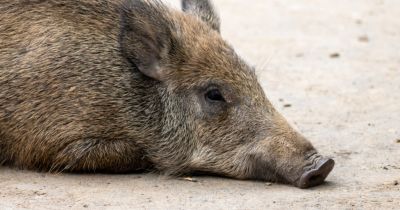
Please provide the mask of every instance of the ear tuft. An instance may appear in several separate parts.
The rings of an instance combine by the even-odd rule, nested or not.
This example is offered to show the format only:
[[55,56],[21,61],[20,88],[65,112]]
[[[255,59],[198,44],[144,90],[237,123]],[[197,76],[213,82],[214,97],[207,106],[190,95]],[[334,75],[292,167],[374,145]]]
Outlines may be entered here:
[[220,19],[211,1],[209,0],[182,0],[182,10],[187,13],[195,15],[207,24],[213,29],[219,32],[220,32]]

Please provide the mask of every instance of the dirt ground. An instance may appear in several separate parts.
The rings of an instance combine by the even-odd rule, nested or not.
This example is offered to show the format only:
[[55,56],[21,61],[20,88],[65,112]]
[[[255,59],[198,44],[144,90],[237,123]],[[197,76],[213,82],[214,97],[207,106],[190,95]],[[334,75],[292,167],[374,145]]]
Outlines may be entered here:
[[[244,58],[256,65],[260,80],[269,98],[279,111],[310,140],[321,153],[333,157],[336,162],[335,168],[322,186],[304,190],[285,185],[250,181],[241,181],[215,177],[196,177],[196,182],[167,178],[152,174],[102,175],[48,174],[17,170],[4,167],[0,168],[0,209],[171,209],[380,209],[400,209],[400,0],[324,0],[314,1],[300,0],[296,1],[282,0],[215,0],[222,17],[222,33]],[[170,2],[177,7],[177,0]]]

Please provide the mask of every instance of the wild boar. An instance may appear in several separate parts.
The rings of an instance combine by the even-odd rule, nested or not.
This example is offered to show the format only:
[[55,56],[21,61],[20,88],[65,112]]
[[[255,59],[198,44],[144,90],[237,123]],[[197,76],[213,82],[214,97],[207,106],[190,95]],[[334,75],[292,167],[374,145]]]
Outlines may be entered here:
[[151,170],[170,175],[179,175],[199,172],[216,174],[239,179],[255,179],[290,183],[303,189],[322,183],[334,166],[334,160],[320,156],[310,142],[292,128],[267,99],[256,77],[255,70],[236,54],[234,50],[220,35],[220,20],[211,2],[207,0],[182,0],[183,12],[166,6],[161,1],[141,0],[4,0],[0,7],[0,162],[20,168],[45,171],[88,172],[106,172],[119,173],[143,170]]

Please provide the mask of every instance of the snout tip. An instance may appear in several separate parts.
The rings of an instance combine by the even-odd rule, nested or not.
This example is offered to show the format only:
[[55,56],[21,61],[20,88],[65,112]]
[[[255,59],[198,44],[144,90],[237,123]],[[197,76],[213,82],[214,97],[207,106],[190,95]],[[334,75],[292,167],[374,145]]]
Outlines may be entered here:
[[299,180],[297,186],[302,189],[311,187],[322,184],[327,176],[331,172],[333,168],[335,163],[333,159],[328,158],[324,158],[320,160],[319,160],[315,167],[303,173],[303,174]]

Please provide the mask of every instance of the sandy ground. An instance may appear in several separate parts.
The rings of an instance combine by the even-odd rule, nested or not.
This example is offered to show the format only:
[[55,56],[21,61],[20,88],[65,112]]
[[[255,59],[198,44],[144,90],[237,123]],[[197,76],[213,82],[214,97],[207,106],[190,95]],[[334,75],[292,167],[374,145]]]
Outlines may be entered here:
[[[301,209],[400,209],[400,144],[395,140],[400,139],[400,0],[322,0],[318,1],[260,0],[245,1],[241,0],[217,0],[216,4],[222,16],[222,33],[227,40],[234,45],[240,54],[257,67],[260,80],[270,100],[323,154],[334,157],[337,164],[324,185],[306,190],[279,184],[268,185],[262,182],[242,181],[213,177],[196,177],[197,182],[166,178],[151,174],[109,175],[46,174],[0,167],[0,209],[104,209]],[[172,1],[171,5],[177,5],[177,1]]]

